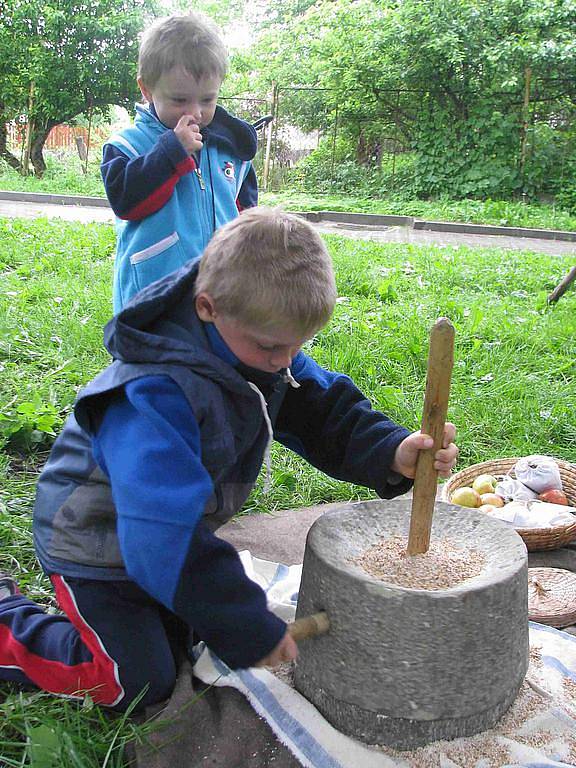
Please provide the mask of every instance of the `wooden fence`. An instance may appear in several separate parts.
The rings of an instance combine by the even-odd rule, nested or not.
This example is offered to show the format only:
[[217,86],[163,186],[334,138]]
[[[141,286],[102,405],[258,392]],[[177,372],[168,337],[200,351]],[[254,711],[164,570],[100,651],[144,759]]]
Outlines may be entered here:
[[[49,150],[65,150],[76,151],[76,139],[82,138],[85,144],[88,145],[88,132],[87,128],[76,126],[70,126],[65,124],[61,124],[54,127],[51,131],[45,144],[45,148]],[[16,154],[23,149],[26,131],[26,121],[12,121],[6,125],[7,130],[8,146],[10,150]],[[109,131],[94,127],[91,129],[90,144],[99,143],[109,135]]]

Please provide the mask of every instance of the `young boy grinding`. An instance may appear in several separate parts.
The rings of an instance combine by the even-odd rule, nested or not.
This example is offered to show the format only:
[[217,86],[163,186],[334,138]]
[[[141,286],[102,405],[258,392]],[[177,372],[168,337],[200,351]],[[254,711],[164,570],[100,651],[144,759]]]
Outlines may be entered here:
[[[39,479],[34,517],[34,540],[39,561],[51,580],[63,615],[51,615],[18,592],[15,582],[6,576],[0,582],[0,679],[33,684],[54,693],[73,695],[88,690],[96,702],[122,711],[145,689],[140,707],[167,698],[175,685],[176,667],[171,642],[175,625],[186,625],[232,668],[276,664],[296,657],[297,649],[283,621],[267,610],[264,592],[245,575],[236,551],[213,532],[242,508],[274,438],[331,476],[373,488],[382,498],[391,498],[409,489],[419,450],[431,447],[432,438],[403,428],[375,410],[347,376],[322,369],[300,347],[329,321],[337,296],[331,260],[320,237],[306,221],[278,210],[252,209],[217,231],[200,260],[152,284],[105,327],[105,345],[115,360],[82,391]],[[442,475],[448,475],[457,457],[454,425],[446,424],[443,448],[437,452],[435,466]]]
[[238,215],[238,210],[257,205],[256,177],[250,162],[256,151],[256,132],[252,126],[232,116],[217,104],[220,87],[227,71],[228,55],[217,29],[208,18],[199,14],[161,18],[147,30],[140,44],[138,64],[138,85],[148,105],[137,105],[134,125],[113,136],[104,146],[101,170],[107,197],[116,216],[117,242],[113,289],[114,311],[118,312],[134,294],[150,283],[200,256],[216,229]]

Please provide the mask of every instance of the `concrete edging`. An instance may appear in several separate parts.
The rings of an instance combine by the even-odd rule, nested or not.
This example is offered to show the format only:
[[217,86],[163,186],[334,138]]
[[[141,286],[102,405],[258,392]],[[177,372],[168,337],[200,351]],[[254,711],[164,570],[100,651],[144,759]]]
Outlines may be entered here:
[[452,232],[468,234],[491,235],[503,235],[511,237],[523,237],[541,239],[562,240],[576,242],[576,232],[556,230],[536,229],[462,223],[441,222],[421,220],[415,220],[413,228],[417,230],[428,230],[444,232]]
[[325,221],[375,227],[390,226],[403,226],[413,228],[415,220],[414,217],[364,213],[359,213],[332,211],[304,211],[297,214],[314,223],[318,223]]
[[43,204],[51,204],[96,207],[109,207],[108,201],[105,197],[75,196],[46,193],[36,193],[16,191],[10,191],[0,190],[0,200],[12,202],[25,202]]
[[422,220],[407,216],[390,216],[378,214],[354,213],[327,211],[304,211],[297,214],[314,223],[327,222],[354,224],[361,226],[381,227],[400,226],[408,227],[417,230],[424,230],[456,233],[530,238],[576,242],[576,232],[499,226]]
[[[408,216],[332,211],[305,211],[296,213],[312,223],[329,222],[377,228],[382,227],[404,227],[421,230],[467,234],[490,235],[576,242],[576,232],[556,230],[523,228],[423,220]],[[0,190],[0,200],[17,202],[109,208],[108,200],[104,197],[97,197]]]

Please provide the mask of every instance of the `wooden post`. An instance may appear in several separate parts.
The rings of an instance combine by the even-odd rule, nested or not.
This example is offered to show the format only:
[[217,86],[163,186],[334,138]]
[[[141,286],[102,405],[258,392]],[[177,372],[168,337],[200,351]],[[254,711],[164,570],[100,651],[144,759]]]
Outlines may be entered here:
[[89,118],[87,135],[86,150],[86,156],[85,156],[83,169],[84,175],[87,175],[88,169],[89,156],[91,137],[91,132],[93,116],[93,100],[90,95],[89,104],[90,102],[89,113]]
[[[79,157],[83,164],[87,158],[87,154],[86,145],[82,136],[75,137],[75,142]],[[84,166],[82,166],[82,167],[85,174]]]
[[527,149],[527,140],[529,121],[529,106],[530,98],[531,76],[531,67],[525,67],[525,79],[524,96],[522,114],[521,152],[520,155],[520,171],[522,180],[523,180]]
[[22,164],[22,175],[26,176],[28,175],[31,150],[33,127],[33,121],[31,117],[34,99],[34,94],[35,84],[33,80],[30,85],[27,120],[25,136],[24,153]]
[[278,95],[278,87],[276,83],[273,85],[272,102],[272,112],[273,120],[268,124],[265,157],[264,161],[262,185],[264,193],[268,188],[270,161],[273,125],[275,122],[277,117]]
[[335,162],[337,134],[338,130],[339,116],[338,102],[336,106],[334,122],[333,129],[332,141],[331,156],[331,186],[333,185],[334,181]]
[[549,295],[547,299],[548,303],[554,303],[567,291],[569,287],[576,279],[576,266],[573,266],[568,273]]
[[391,188],[393,191],[395,184],[396,160],[397,153],[398,139],[398,116],[400,100],[400,88],[397,92],[396,105],[396,109],[394,117],[394,135],[393,139],[394,143],[393,150],[392,174],[391,181]]
[[427,379],[421,430],[433,438],[434,444],[431,449],[419,452],[413,491],[413,497],[407,554],[412,555],[425,553],[429,547],[433,513],[437,489],[437,472],[434,468],[434,455],[442,446],[444,428],[448,405],[453,361],[454,338],[455,332],[453,325],[447,318],[439,318],[431,330],[428,363]]

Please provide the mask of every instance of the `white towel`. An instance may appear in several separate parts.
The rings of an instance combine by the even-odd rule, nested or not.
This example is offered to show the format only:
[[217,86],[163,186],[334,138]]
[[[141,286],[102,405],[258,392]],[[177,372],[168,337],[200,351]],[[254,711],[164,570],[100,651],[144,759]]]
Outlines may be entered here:
[[[411,768],[416,765],[410,757],[399,753],[391,755],[342,734],[327,722],[312,704],[291,687],[266,670],[260,669],[232,671],[201,643],[196,649],[195,675],[205,683],[236,688],[245,695],[257,713],[266,720],[280,742],[286,746],[305,768]],[[498,734],[497,730],[490,732],[494,746],[508,749],[508,762],[502,763],[499,768],[566,768],[575,764],[576,704],[576,637],[542,625],[530,623],[530,645],[540,658],[538,665],[530,668],[529,676],[534,685],[550,696],[535,715],[526,720],[510,735]],[[293,620],[302,566],[286,566],[253,558],[245,550],[240,555],[248,575],[266,590],[272,610],[286,620]],[[474,764],[454,758],[453,747],[478,737],[439,742],[425,749],[435,750],[440,768],[487,768],[491,765],[484,756]],[[544,731],[554,734],[545,748],[527,746],[513,737]],[[571,695],[567,695],[565,681],[570,680]]]

